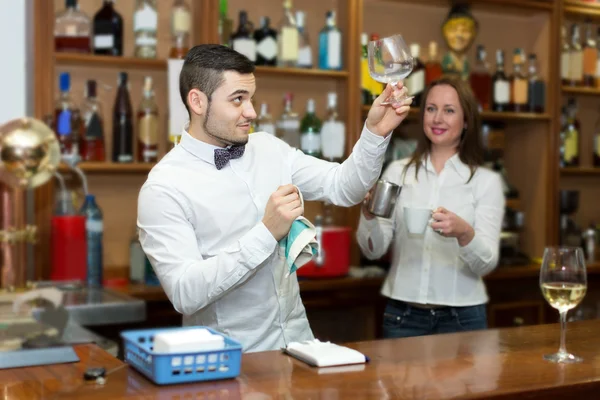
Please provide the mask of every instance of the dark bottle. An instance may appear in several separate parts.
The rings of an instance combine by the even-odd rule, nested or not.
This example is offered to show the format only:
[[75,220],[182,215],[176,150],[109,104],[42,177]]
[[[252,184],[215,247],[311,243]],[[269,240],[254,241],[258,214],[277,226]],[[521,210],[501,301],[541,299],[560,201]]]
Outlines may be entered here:
[[529,57],[528,91],[529,111],[537,113],[543,113],[545,109],[545,83],[538,74],[537,61],[536,55],[532,53]]
[[122,71],[119,75],[119,86],[114,106],[113,121],[113,145],[112,158],[113,162],[128,163],[133,161],[133,122],[132,118],[133,114],[128,88],[128,74]]
[[83,161],[105,161],[104,128],[102,107],[97,98],[97,85],[95,80],[88,80],[86,88],[87,96],[82,108],[83,125],[84,124],[82,137],[80,145],[81,157]]
[[493,111],[502,112],[509,111],[510,101],[510,83],[505,74],[504,69],[504,51],[499,49],[496,53],[496,71],[492,79],[492,104]]
[[103,7],[94,15],[93,30],[93,42],[94,54],[104,55],[123,56],[123,20],[121,16],[114,8],[114,0],[104,0]]
[[278,48],[276,31],[270,28],[270,21],[269,17],[261,17],[261,28],[254,32],[254,39],[256,43],[256,65],[264,65],[273,66],[277,65],[277,52]]
[[470,84],[480,107],[480,110],[490,110],[492,97],[492,78],[486,58],[486,51],[483,45],[477,45],[477,58],[470,77]]
[[256,42],[252,34],[252,24],[248,21],[247,12],[243,10],[239,12],[239,25],[237,30],[231,37],[231,47],[236,51],[244,55],[253,62],[256,62]]

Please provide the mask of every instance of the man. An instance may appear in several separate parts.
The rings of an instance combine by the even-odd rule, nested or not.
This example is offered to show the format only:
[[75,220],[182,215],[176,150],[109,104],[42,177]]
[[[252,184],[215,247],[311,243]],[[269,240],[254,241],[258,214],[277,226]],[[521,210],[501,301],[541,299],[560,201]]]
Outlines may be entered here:
[[[240,341],[247,352],[278,349],[290,342],[313,338],[300,297],[296,274],[286,278],[285,256],[277,242],[287,235],[293,221],[304,212],[295,185],[307,200],[327,200],[336,205],[347,206],[358,204],[378,178],[391,131],[398,126],[408,113],[410,101],[392,106],[381,106],[381,101],[394,91],[390,86],[375,102],[354,152],[343,164],[331,163],[308,156],[267,133],[248,134],[251,121],[257,117],[251,101],[256,89],[253,63],[239,53],[221,45],[201,45],[189,50],[180,75],[180,93],[190,115],[189,128],[182,133],[181,142],[153,168],[139,194],[138,207],[138,222],[140,241],[167,295],[177,311],[183,314],[183,324],[209,326]],[[405,91],[400,86],[396,93]]]

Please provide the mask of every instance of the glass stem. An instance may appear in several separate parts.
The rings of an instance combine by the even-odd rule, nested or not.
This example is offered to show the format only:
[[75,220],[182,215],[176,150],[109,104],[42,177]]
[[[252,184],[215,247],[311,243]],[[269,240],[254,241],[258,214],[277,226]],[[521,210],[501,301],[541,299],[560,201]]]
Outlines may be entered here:
[[566,319],[567,315],[567,311],[566,310],[564,311],[560,311],[560,328],[561,332],[559,354],[561,355],[565,355],[567,354],[566,349],[566,325],[567,321]]

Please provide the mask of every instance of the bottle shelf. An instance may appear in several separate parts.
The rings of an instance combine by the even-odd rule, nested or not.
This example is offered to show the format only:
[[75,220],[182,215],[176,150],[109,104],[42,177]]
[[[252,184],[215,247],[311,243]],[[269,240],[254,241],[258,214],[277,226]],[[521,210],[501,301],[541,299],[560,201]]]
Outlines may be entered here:
[[[114,174],[147,174],[154,167],[155,163],[115,163],[107,161],[108,162],[82,162],[77,165],[83,172],[91,174],[97,173]],[[65,165],[61,164],[59,167],[59,172],[67,172],[71,170]]]
[[580,87],[562,86],[562,91],[564,94],[583,95],[596,96],[600,96],[600,89],[598,88],[584,87]]
[[[118,68],[125,69],[166,70],[167,66],[167,60],[153,59],[146,59],[131,57],[109,56],[73,53],[64,53],[56,52],[54,55],[57,65],[97,67]],[[340,79],[346,79],[349,75],[348,71],[337,71],[323,70],[314,68],[310,69],[296,68],[285,68],[265,66],[256,66],[256,75],[289,76],[304,77],[316,77]]]
[[[483,121],[548,121],[552,118],[548,113],[528,113],[506,112],[483,111],[481,114]],[[420,109],[416,107],[411,107],[408,118],[412,120],[416,119],[418,117]],[[363,106],[363,115],[365,118],[370,109],[370,106]]]
[[600,167],[566,167],[560,169],[561,175],[568,176],[591,176],[596,175],[600,176]]
[[[545,11],[549,11],[553,10],[554,6],[551,0],[471,0],[469,3],[473,5],[477,5],[486,6],[484,5],[495,6],[510,7],[514,9],[524,9]],[[440,1],[436,2],[431,2],[431,6],[439,6],[440,4],[445,5],[451,2],[445,1]],[[405,2],[414,3],[414,0],[393,0],[397,2]]]
[[566,14],[593,17],[600,17],[600,4],[596,3],[585,3],[581,1],[571,0],[565,0],[564,5],[564,11]]

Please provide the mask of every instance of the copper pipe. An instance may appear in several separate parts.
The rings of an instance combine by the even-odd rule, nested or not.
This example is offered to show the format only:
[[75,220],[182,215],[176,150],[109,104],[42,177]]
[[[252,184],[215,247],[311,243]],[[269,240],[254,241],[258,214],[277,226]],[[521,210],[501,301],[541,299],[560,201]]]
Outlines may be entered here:
[[[3,289],[20,288],[25,288],[27,279],[26,258],[27,244],[23,234],[15,234],[15,240],[1,240],[0,247],[2,251],[1,262],[0,284]],[[26,215],[25,192],[21,189],[13,189],[4,184],[0,184],[1,219],[0,224],[0,228],[5,233],[4,237],[6,238],[6,233],[17,233],[26,231]]]

